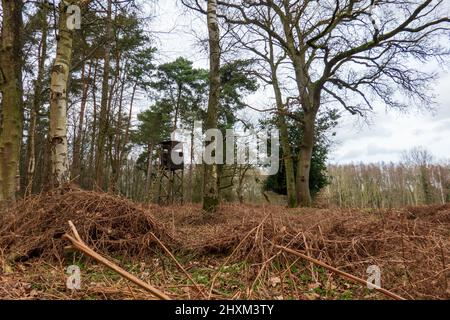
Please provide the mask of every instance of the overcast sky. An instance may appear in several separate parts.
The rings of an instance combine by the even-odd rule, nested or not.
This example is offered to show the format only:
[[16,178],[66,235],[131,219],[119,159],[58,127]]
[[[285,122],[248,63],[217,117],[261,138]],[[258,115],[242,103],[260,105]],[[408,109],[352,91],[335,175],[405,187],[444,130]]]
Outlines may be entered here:
[[[396,161],[400,160],[402,151],[418,146],[426,147],[438,160],[450,159],[450,75],[448,70],[442,70],[441,77],[436,86],[437,99],[439,103],[434,112],[429,112],[413,110],[407,114],[391,111],[386,112],[383,106],[379,106],[370,119],[370,125],[354,116],[347,115],[342,118],[336,131],[335,144],[329,159],[331,163]],[[206,26],[203,20],[186,14],[180,4],[176,4],[177,0],[166,0],[158,5],[150,5],[149,10],[153,11],[157,17],[151,26],[157,41],[161,62],[170,61],[182,55],[194,62],[196,67],[207,68],[208,64],[207,54],[198,46],[198,38],[206,33]],[[267,107],[268,93],[262,91],[249,98],[249,102],[259,108]]]

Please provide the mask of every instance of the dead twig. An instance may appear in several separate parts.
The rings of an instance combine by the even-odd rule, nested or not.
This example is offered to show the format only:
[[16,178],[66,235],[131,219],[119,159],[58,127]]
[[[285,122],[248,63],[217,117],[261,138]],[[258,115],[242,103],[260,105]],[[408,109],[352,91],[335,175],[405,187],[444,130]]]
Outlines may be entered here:
[[[353,281],[366,285],[367,281],[355,276],[335,268],[322,262],[292,249],[277,245],[275,247],[288,253],[298,256],[315,264],[325,268],[332,272],[333,272]],[[406,300],[406,299],[381,287],[373,286],[375,290],[387,296],[396,300]]]

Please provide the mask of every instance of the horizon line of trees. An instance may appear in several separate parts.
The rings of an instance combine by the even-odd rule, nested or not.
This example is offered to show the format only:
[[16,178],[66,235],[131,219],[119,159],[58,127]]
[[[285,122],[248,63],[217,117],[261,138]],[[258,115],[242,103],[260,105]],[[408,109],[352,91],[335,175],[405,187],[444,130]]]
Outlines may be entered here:
[[444,204],[450,202],[450,161],[444,161],[436,162],[428,151],[423,148],[417,147],[403,153],[401,162],[357,163],[328,166],[329,183],[321,193],[318,201],[330,206],[335,206],[347,208],[368,208],[385,209],[412,206],[438,204]]

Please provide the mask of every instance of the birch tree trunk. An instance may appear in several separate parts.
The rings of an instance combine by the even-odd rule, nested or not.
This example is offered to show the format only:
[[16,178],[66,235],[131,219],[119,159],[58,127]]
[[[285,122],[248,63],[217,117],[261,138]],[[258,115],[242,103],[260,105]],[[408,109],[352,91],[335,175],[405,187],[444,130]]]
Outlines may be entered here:
[[0,136],[0,201],[14,201],[16,192],[18,187],[17,170],[20,158],[20,150],[22,134],[23,116],[23,98],[22,75],[22,51],[21,53],[22,41],[21,36],[23,24],[22,12],[23,4],[22,0],[2,0],[3,13],[0,55],[0,89],[2,93],[2,103],[1,114],[2,122]]
[[[209,37],[210,57],[210,88],[208,106],[205,128],[206,130],[210,129],[217,128],[219,99],[221,82],[220,77],[220,37],[217,13],[217,0],[208,0],[207,9],[207,20]],[[204,164],[204,171],[203,194],[203,209],[207,212],[213,213],[219,205],[218,172],[217,164]],[[210,142],[214,144],[218,142]]]
[[[190,160],[188,178],[188,187],[186,199],[187,198],[190,204],[193,200],[193,179],[194,165],[195,167],[194,160],[194,154],[195,150],[194,145],[194,140],[195,134],[191,134],[190,153]],[[195,124],[193,124],[192,127],[192,133],[195,129]]]
[[49,136],[51,151],[51,187],[58,188],[68,181],[69,177],[68,151],[67,136],[67,102],[68,94],[67,90],[72,56],[73,36],[73,31],[68,28],[67,22],[69,18],[68,10],[68,6],[76,2],[60,1],[59,32],[57,39],[57,51],[51,74],[51,85],[50,89],[51,93],[50,110],[50,129]]

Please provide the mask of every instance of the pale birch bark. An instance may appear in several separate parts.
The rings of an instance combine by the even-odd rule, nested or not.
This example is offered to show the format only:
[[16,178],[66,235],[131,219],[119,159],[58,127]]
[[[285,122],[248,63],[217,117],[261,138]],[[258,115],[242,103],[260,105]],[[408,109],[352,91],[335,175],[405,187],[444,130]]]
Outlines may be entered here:
[[67,11],[68,5],[75,2],[67,2],[61,1],[60,5],[59,28],[56,57],[52,68],[51,77],[51,85],[50,89],[51,93],[50,110],[50,128],[49,137],[51,149],[51,185],[56,188],[68,181],[69,176],[67,133],[67,99],[68,95],[67,91],[70,67],[72,57],[73,35],[73,30],[69,29],[67,23],[69,16]]
[[[220,36],[217,12],[217,0],[208,0],[207,9],[207,20],[209,37],[210,57],[210,88],[207,115],[206,123],[205,124],[206,130],[216,128],[217,126],[217,117],[221,82],[220,79]],[[217,164],[204,164],[204,171],[203,196],[203,209],[208,212],[214,212],[217,208],[219,204],[218,171]]]
[[51,157],[50,161],[51,171],[51,186],[57,188],[61,186],[69,180],[70,174],[68,159],[67,124],[67,113],[68,85],[72,55],[74,30],[70,29],[68,23],[72,13],[68,12],[69,6],[73,5],[77,5],[81,6],[90,2],[89,0],[65,0],[60,2],[59,8],[60,12],[59,19],[56,57],[52,68],[51,77],[51,85],[50,90],[51,94],[50,105],[50,127],[49,136],[51,151]]

